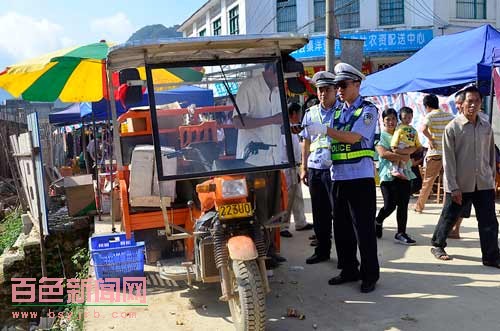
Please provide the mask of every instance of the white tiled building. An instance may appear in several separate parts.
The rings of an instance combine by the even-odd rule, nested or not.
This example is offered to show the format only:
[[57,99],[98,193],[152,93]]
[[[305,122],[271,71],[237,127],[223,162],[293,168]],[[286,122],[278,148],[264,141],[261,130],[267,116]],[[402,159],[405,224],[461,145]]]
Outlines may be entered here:
[[[494,26],[500,26],[500,0],[335,0],[335,12],[341,36],[352,38],[363,38],[372,40],[372,47],[368,49],[365,41],[365,55],[370,67],[367,71],[371,72],[401,61],[425,45],[433,36],[458,32],[488,23]],[[251,34],[281,32],[294,32],[323,35],[325,31],[325,0],[209,0],[200,8],[182,23],[179,29],[185,37],[237,34]],[[426,39],[421,43],[416,43],[411,47],[391,47],[390,41],[407,38],[406,43],[413,41],[418,33]],[[370,35],[374,30],[379,33]],[[375,42],[378,37],[380,45]]]

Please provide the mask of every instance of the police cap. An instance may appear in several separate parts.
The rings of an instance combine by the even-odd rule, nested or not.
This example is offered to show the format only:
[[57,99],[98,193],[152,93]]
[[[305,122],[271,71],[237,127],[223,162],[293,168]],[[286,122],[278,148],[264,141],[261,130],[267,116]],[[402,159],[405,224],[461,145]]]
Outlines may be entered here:
[[365,75],[351,65],[346,63],[340,63],[336,64],[334,68],[335,78],[335,82],[341,82],[339,81],[349,80],[360,81],[364,79],[365,79]]
[[335,83],[335,76],[332,72],[326,71],[318,71],[320,72],[316,72],[312,78],[313,83],[318,87],[328,86],[336,84]]

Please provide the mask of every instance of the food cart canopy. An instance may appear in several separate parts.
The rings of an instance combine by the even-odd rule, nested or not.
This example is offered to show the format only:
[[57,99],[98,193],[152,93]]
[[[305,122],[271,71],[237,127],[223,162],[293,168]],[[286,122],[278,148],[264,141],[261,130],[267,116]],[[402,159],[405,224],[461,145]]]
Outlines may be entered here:
[[206,61],[218,59],[229,60],[236,58],[246,58],[278,56],[284,53],[289,53],[304,46],[308,41],[307,35],[299,34],[272,34],[268,35],[240,35],[188,38],[178,38],[154,40],[149,40],[138,42],[130,42],[110,48],[107,61],[108,69],[115,71],[127,68],[135,68],[150,64],[196,61]]

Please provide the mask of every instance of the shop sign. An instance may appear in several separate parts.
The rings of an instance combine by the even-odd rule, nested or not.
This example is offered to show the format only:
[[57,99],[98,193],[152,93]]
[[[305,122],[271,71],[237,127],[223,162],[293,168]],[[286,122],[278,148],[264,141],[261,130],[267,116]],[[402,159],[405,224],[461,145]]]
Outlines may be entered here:
[[[350,39],[356,39],[365,40],[363,49],[364,53],[411,51],[417,51],[426,45],[433,37],[433,31],[429,29],[428,30],[420,29],[412,30],[375,31],[371,32],[355,33],[341,34],[341,38]],[[298,50],[294,51],[291,55],[298,59],[320,57],[325,57],[325,52],[326,44],[324,35],[316,35],[310,37],[308,44]],[[341,44],[339,39],[335,39],[335,55],[340,57],[341,51]]]

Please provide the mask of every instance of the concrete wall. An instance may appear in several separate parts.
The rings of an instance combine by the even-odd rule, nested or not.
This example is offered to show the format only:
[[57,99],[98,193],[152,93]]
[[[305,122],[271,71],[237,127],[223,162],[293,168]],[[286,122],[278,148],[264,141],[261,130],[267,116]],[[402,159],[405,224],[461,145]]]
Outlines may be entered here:
[[[246,30],[248,34],[271,33],[276,31],[276,20],[275,16],[276,10],[276,0],[260,0],[258,1],[246,1],[246,10],[245,14]],[[242,23],[240,17],[240,24]]]
[[441,30],[435,27],[435,35],[450,34],[460,32],[486,24],[490,24],[498,27],[500,22],[500,7],[497,1],[487,1],[487,7],[486,11],[487,19],[460,19],[456,18],[456,0],[450,0],[445,1],[439,0],[434,0],[433,3],[435,14],[444,20],[448,23],[445,29]]
[[[22,309],[12,306],[11,298],[11,289],[12,285],[11,278],[33,277],[39,280],[41,276],[40,249],[39,234],[38,227],[34,226],[28,234],[22,233],[12,248],[0,256],[0,305],[2,308],[0,311],[0,326],[7,326],[12,320],[9,321],[10,313],[13,309],[17,311],[22,311]],[[77,249],[88,246],[88,238],[92,232],[90,218],[80,218],[61,222],[55,222],[51,234],[46,240],[46,264],[49,277],[63,278],[63,269],[67,278],[74,277],[79,270],[71,260]],[[37,308],[29,307],[24,309],[35,311]],[[28,318],[24,322],[30,322]],[[38,294],[38,284],[36,288]]]
[[[433,26],[435,35],[455,33],[461,31],[488,23],[500,27],[500,6],[497,1],[487,0],[487,19],[481,20],[465,20],[456,18],[456,0],[405,0],[405,20],[403,24],[388,26],[379,26],[378,1],[374,0],[360,0],[360,27],[345,32],[355,32],[359,30],[424,28]],[[185,30],[191,33],[190,36],[195,36],[203,27],[199,25],[208,21],[213,22],[217,17],[207,15],[211,6],[221,6],[222,35],[228,34],[228,10],[237,4],[240,8],[240,34],[271,33],[276,32],[276,0],[213,0],[195,17]],[[297,27],[303,27],[298,33],[314,33],[314,24],[309,24],[314,18],[313,0],[296,0],[297,18]],[[211,24],[207,29],[207,35],[211,35]],[[447,25],[445,29],[438,29],[444,25]]]

